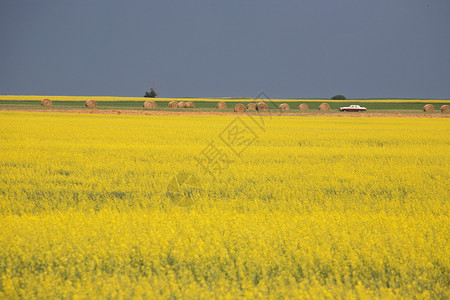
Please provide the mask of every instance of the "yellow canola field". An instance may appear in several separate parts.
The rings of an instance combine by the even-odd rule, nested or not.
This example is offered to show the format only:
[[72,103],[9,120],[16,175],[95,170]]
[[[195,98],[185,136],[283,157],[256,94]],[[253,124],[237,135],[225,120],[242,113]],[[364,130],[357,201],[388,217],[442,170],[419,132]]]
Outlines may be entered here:
[[[446,119],[304,117],[192,116],[91,115],[0,112],[0,298],[214,298],[393,298],[450,298],[449,184],[450,122]],[[168,184],[180,171],[194,175],[201,184],[201,190],[189,196],[195,204],[188,207],[176,206],[167,191]]]
[[147,100],[164,101],[183,101],[206,102],[217,102],[221,101],[232,102],[266,101],[283,102],[299,102],[303,101],[308,102],[337,102],[342,103],[346,102],[351,103],[357,102],[366,103],[442,103],[450,103],[450,99],[370,99],[350,99],[342,100],[320,99],[265,99],[243,98],[182,98],[155,98],[153,99],[141,97],[125,97],[103,96],[55,96],[33,95],[0,95],[0,100],[17,101],[40,101],[46,98],[48,98],[54,101],[85,101],[92,99],[100,102],[103,101],[141,101],[143,102]]

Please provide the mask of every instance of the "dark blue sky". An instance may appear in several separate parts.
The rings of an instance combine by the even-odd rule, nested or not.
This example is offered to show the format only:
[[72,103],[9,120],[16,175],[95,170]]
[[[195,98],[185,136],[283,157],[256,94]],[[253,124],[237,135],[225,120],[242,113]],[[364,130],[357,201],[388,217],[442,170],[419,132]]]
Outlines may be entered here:
[[351,98],[387,97],[420,98],[450,98],[450,0],[389,0],[265,1],[232,0],[222,1],[95,1],[41,1],[0,0],[0,94],[141,96],[155,82],[162,97],[254,97],[262,90],[274,98],[327,98],[339,93]]

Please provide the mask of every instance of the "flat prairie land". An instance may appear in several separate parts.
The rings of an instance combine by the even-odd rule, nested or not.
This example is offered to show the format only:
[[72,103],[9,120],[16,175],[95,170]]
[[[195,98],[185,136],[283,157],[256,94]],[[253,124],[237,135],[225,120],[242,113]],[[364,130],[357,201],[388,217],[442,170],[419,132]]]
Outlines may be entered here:
[[180,115],[90,114],[0,111],[0,274],[0,298],[248,298],[426,298],[445,299],[450,297],[450,237],[449,233],[450,123],[448,118],[398,118],[390,117],[352,118],[343,116],[313,117],[268,114]]
[[[355,99],[341,100],[319,99],[264,99],[242,98],[161,98],[127,97],[92,97],[70,96],[34,96],[0,95],[0,111],[30,111],[63,112],[114,114],[118,111],[130,114],[157,114],[161,112],[175,112],[179,114],[186,112],[229,114],[233,113],[234,107],[239,102],[246,106],[250,103],[256,103],[260,101],[267,102],[270,113],[281,113],[291,115],[316,115],[320,113],[325,116],[332,114],[339,113],[339,107],[358,104],[367,108],[368,112],[360,112],[359,115],[382,114],[412,114],[438,117],[437,116],[449,117],[450,113],[441,113],[440,109],[441,105],[450,105],[450,100],[438,99]],[[195,108],[168,108],[169,101],[191,101],[195,102]],[[157,104],[157,108],[146,109],[142,107],[145,100],[154,100]],[[99,105],[95,108],[88,108],[83,106],[87,99],[95,99]],[[40,102],[46,98],[51,99],[54,103],[49,107],[41,107]],[[319,105],[324,102],[329,103],[330,111],[318,111]],[[435,107],[433,112],[423,112],[424,104],[431,104]],[[219,110],[215,107],[220,100],[227,104],[227,109]],[[278,106],[283,103],[289,103],[290,109],[281,111]],[[299,104],[308,104],[309,109],[305,111],[299,111]],[[256,113],[254,110],[247,113]]]

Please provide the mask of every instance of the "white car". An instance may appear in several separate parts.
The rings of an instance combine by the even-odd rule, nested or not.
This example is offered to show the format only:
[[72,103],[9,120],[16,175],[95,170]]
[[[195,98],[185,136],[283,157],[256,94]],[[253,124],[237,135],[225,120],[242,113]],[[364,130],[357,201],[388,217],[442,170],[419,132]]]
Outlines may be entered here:
[[358,106],[360,105],[351,105],[347,107],[341,107],[340,106],[339,111],[366,111],[368,110],[364,107]]

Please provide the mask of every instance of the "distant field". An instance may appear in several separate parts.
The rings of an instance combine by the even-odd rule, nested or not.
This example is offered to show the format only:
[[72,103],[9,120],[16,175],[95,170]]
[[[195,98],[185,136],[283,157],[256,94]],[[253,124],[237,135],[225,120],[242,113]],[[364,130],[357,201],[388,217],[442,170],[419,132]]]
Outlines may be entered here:
[[[311,101],[313,100],[293,100],[289,102],[291,109],[285,113],[299,113],[298,106],[303,103],[307,103],[310,110],[317,111],[319,106],[322,102],[326,102],[330,104],[331,112],[337,112],[339,107],[351,104],[361,104],[370,111],[390,111],[394,110],[400,112],[421,112],[425,103],[432,103],[428,100],[423,102],[408,100],[403,100],[403,102],[387,102],[383,101],[365,102],[354,100],[347,102],[333,102],[329,100]],[[54,100],[52,107],[41,107],[40,100],[0,100],[0,110],[42,110],[57,109],[61,110],[80,109],[91,109],[84,106],[85,101]],[[142,106],[143,102],[148,99],[140,98],[140,101],[104,101],[98,102],[97,109],[117,109],[124,110],[128,109],[137,110],[145,110]],[[220,99],[212,101],[200,100],[194,99],[195,110],[204,111],[216,111],[216,104]],[[155,110],[167,110],[169,101],[160,99],[155,99],[158,106]],[[278,105],[286,100],[280,100],[266,101],[270,109],[278,110]],[[435,109],[435,113],[439,113],[440,105],[449,104],[450,100],[438,100],[442,102],[433,102]],[[237,102],[226,100],[228,109],[224,111],[232,111]],[[239,103],[247,104],[255,101],[248,99],[242,99]],[[170,109],[177,111],[192,111],[192,109]]]

